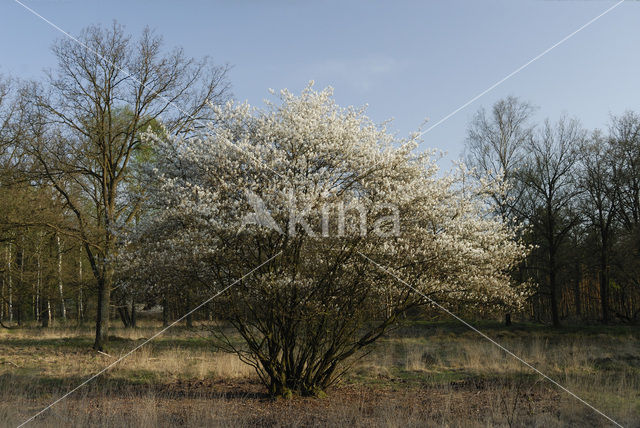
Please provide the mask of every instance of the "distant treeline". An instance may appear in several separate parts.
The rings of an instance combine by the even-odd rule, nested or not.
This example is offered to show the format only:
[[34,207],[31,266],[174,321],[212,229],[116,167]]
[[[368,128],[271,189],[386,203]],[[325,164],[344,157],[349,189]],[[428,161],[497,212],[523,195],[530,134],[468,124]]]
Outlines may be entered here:
[[534,108],[528,103],[512,96],[494,103],[490,111],[479,110],[468,128],[465,163],[480,176],[502,176],[506,185],[503,192],[493,195],[495,214],[503,217],[506,221],[521,224],[523,238],[534,247],[524,264],[513,272],[514,281],[531,281],[535,286],[527,316],[533,320],[558,324],[565,319],[595,322],[638,322],[640,310],[640,115],[631,111],[610,118],[608,130],[585,131],[577,120],[565,116],[554,122],[547,120],[539,125],[532,122]]
[[[187,58],[181,50],[163,51],[160,39],[147,30],[137,41],[124,34],[116,23],[112,28],[90,27],[80,35],[85,47],[63,39],[52,48],[60,66],[43,81],[25,82],[6,77],[0,79],[0,318],[5,326],[35,321],[46,327],[54,320],[97,320],[96,348],[100,350],[107,337],[109,319],[119,317],[126,326],[135,326],[137,310],[155,308],[166,324],[208,297],[206,286],[137,287],[118,271],[119,229],[136,222],[141,216],[139,169],[153,160],[153,148],[144,145],[139,134],[149,130],[157,134],[185,135],[213,116],[213,108],[231,98],[226,68]],[[521,227],[521,238],[533,247],[523,264],[512,269],[513,284],[530,283],[533,288],[526,311],[507,315],[507,323],[513,316],[558,325],[563,321],[636,323],[640,317],[640,115],[630,111],[611,118],[609,130],[586,131],[577,120],[563,117],[554,122],[532,123],[534,107],[511,96],[496,103],[489,111],[479,110],[468,129],[466,163],[479,180],[504,179],[503,191],[492,191],[493,214]],[[193,316],[212,319],[217,312],[211,305]],[[183,106],[182,112],[169,108],[172,103]]]

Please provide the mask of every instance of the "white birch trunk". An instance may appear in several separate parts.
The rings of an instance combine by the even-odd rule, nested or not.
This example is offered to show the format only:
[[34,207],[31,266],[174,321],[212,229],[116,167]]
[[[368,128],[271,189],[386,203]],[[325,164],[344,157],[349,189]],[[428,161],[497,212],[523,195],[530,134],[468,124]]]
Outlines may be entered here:
[[37,267],[36,278],[36,282],[35,305],[36,321],[41,321],[41,276],[42,278],[41,271],[41,236],[37,245],[36,254],[36,261]]
[[79,285],[78,296],[78,320],[83,320],[83,273],[82,260],[82,256],[83,250],[81,245],[79,249],[78,262],[78,281]]
[[9,243],[6,248],[7,272],[8,277],[7,281],[8,287],[8,309],[9,321],[13,321],[12,293],[12,284],[11,261],[11,243]]
[[62,274],[62,260],[61,241],[59,235],[56,235],[57,251],[57,260],[58,282],[58,287],[60,296],[61,312],[62,319],[66,321],[66,309],[64,299],[63,287]]

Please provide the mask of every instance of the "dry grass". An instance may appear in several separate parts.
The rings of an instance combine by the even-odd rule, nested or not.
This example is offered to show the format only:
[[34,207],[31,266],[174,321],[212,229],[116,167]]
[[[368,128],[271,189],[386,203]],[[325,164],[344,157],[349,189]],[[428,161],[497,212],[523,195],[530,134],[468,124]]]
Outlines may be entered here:
[[[257,426],[434,426],[608,426],[607,421],[565,393],[554,387],[488,342],[455,326],[426,324],[407,327],[391,334],[376,344],[371,353],[359,359],[346,377],[324,399],[296,398],[287,402],[267,398],[252,369],[240,362],[236,356],[217,352],[199,332],[177,328],[137,351],[105,374],[57,405],[35,421],[34,426]],[[548,331],[539,327],[506,330],[490,326],[489,333],[501,343],[625,426],[640,426],[640,335],[631,328],[603,329],[585,333],[578,331]],[[0,426],[15,426],[158,330],[159,326],[151,323],[134,330],[114,329],[108,357],[90,350],[92,336],[89,328],[0,330]]]

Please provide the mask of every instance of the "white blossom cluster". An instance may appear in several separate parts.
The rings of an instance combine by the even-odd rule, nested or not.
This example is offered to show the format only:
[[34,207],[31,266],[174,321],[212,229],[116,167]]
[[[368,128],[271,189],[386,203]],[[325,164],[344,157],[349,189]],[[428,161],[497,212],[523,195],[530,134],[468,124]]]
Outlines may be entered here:
[[[146,211],[129,237],[129,268],[145,281],[198,281],[215,289],[225,286],[281,250],[283,254],[241,284],[229,297],[267,301],[276,296],[296,296],[316,308],[346,301],[341,297],[351,289],[366,290],[368,301],[386,305],[406,296],[406,287],[359,256],[359,252],[394,270],[413,286],[442,303],[453,302],[489,308],[520,305],[526,295],[526,287],[513,287],[508,273],[525,255],[528,249],[515,239],[515,231],[487,211],[486,186],[502,186],[498,183],[472,181],[465,170],[440,178],[431,153],[416,153],[418,134],[401,140],[367,118],[362,109],[341,108],[334,103],[331,89],[317,91],[310,85],[298,96],[285,90],[279,93],[279,100],[261,109],[231,102],[216,109],[217,119],[205,130],[189,138],[162,138],[148,134],[155,149],[154,163],[146,169]],[[247,214],[253,211],[246,194],[257,195],[281,231],[289,230],[292,221],[291,204],[295,204],[302,216],[293,226],[295,234],[285,234],[271,228],[242,224]],[[360,234],[360,217],[355,205],[368,211],[366,229],[385,228],[391,206],[399,213],[399,234]],[[329,218],[328,229],[334,232],[340,225],[329,212],[346,206],[342,233],[321,234],[322,218]],[[313,301],[319,288],[332,291]]]

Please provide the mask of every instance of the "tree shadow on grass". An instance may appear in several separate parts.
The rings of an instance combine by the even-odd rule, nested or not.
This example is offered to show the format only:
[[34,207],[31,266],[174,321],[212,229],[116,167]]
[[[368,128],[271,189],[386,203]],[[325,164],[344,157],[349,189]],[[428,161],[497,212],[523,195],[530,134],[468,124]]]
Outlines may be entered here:
[[[111,398],[127,398],[143,396],[153,396],[157,398],[176,399],[209,399],[216,398],[265,400],[270,398],[265,389],[259,382],[248,379],[241,379],[232,381],[209,379],[177,380],[169,382],[163,382],[156,379],[145,379],[143,375],[132,380],[114,377],[108,375],[95,378],[75,393],[86,398],[97,398],[107,396]],[[65,394],[86,381],[89,377],[71,376],[58,377],[50,376],[44,376],[18,372],[0,374],[0,392],[9,399],[14,393],[26,399],[40,399],[46,397],[54,399]]]

